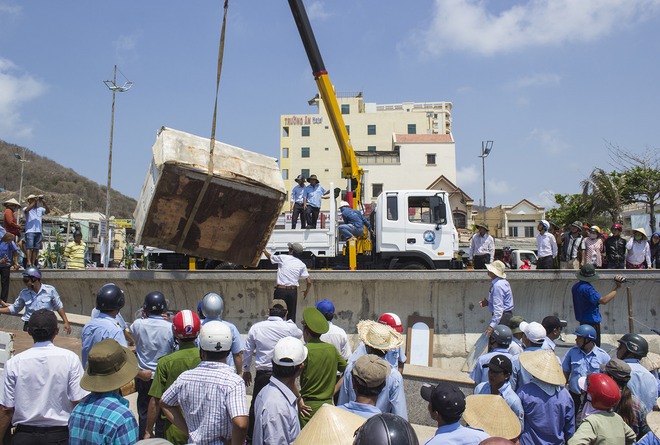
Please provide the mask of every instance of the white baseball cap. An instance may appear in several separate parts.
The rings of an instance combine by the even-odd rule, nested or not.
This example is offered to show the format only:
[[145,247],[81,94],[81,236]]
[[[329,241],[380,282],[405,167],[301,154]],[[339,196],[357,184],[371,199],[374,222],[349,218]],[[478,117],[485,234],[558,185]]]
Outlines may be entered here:
[[219,320],[212,320],[202,326],[198,337],[199,345],[202,350],[213,352],[217,352],[230,351],[232,344],[232,334],[228,325]]
[[305,361],[309,352],[306,347],[300,339],[289,336],[283,338],[278,341],[274,349],[272,362],[277,365],[290,367],[299,365]]
[[522,321],[519,326],[520,329],[532,343],[543,343],[544,340],[547,334],[545,329],[540,323],[536,322],[526,323],[528,322]]

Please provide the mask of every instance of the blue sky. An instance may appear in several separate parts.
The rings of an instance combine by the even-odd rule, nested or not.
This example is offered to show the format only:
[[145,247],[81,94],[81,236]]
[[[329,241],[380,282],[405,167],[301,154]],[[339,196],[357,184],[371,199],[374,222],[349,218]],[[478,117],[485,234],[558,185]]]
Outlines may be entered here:
[[[494,148],[486,163],[488,205],[513,204],[523,198],[548,206],[554,193],[578,193],[579,183],[596,167],[613,170],[606,146],[609,142],[637,154],[660,146],[657,103],[660,96],[660,0],[535,0],[531,1],[417,0],[406,2],[387,0],[306,0],[306,5],[325,63],[338,92],[363,92],[367,102],[448,101],[453,103],[453,131],[456,144],[458,183],[478,204],[481,199],[481,140],[494,140]],[[222,1],[115,1],[108,3],[84,1],[0,0],[0,139],[27,147],[100,183],[106,184],[112,95],[102,82],[112,77],[114,63],[135,85],[130,91],[117,95],[113,157],[113,188],[137,199],[147,170],[157,130],[163,125],[206,137],[210,135]],[[314,112],[306,103],[317,91],[286,0],[230,1],[226,47],[221,85],[217,140],[276,157],[279,153],[279,115]]]

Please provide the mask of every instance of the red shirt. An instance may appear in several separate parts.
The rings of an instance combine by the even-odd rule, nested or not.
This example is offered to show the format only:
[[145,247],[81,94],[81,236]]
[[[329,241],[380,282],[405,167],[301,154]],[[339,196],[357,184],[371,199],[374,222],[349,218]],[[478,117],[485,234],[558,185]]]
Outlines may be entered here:
[[14,213],[10,208],[6,208],[4,215],[4,219],[3,226],[7,232],[11,233],[17,236],[20,235],[20,227],[17,223]]

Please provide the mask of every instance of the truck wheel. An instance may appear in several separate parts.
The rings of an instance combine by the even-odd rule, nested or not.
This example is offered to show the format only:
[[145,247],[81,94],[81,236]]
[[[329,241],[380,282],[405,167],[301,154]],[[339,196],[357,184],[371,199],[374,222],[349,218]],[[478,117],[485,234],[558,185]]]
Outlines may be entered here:
[[400,269],[405,270],[427,270],[428,268],[424,265],[420,263],[416,262],[412,262],[410,263],[406,263],[400,266]]

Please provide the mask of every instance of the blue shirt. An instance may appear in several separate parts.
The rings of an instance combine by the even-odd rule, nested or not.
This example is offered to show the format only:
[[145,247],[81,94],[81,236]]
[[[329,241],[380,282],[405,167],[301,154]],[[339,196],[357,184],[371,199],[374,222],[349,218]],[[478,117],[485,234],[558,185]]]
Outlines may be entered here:
[[213,319],[205,318],[201,323],[202,326],[207,323],[214,320],[219,321],[225,324],[230,328],[232,335],[232,342],[231,353],[227,357],[226,364],[231,367],[235,369],[235,364],[232,356],[238,354],[244,349],[244,345],[240,333],[234,324],[224,320],[219,319]]
[[[403,345],[398,347],[387,351],[385,355],[385,360],[390,364],[392,368],[398,369],[399,363],[405,363],[407,359]],[[365,344],[361,342],[348,360],[348,363],[353,363],[360,357],[367,354]]]
[[68,422],[69,430],[69,445],[109,444],[116,445],[132,445],[138,441],[138,426],[135,416],[129,408],[129,402],[113,390],[112,392],[92,393],[80,402],[72,411]]
[[[520,399],[507,380],[498,391],[512,410],[520,420],[522,429],[524,427],[524,411]],[[475,394],[491,394],[490,384],[487,382],[478,384],[474,391]]]
[[452,424],[440,426],[437,430],[435,436],[425,443],[428,445],[477,445],[482,441],[490,437],[488,434],[483,431],[469,427],[464,427],[457,422]]
[[45,207],[37,206],[26,212],[27,207],[23,207],[24,214],[26,215],[25,220],[25,232],[28,233],[33,232],[38,233],[42,233],[42,217],[46,212]]
[[572,288],[572,296],[574,308],[574,313],[577,321],[581,322],[596,323],[600,323],[602,319],[599,309],[599,301],[601,296],[590,283],[583,281],[578,281]]
[[300,432],[300,425],[298,415],[298,398],[287,386],[275,377],[271,377],[268,385],[264,387],[255,400],[255,423],[252,444],[257,445],[288,445],[294,442]]
[[[392,368],[387,378],[385,387],[380,393],[376,402],[376,407],[383,413],[392,413],[400,416],[407,420],[407,405],[404,390],[403,379],[398,369]],[[356,401],[356,396],[352,383],[352,376],[351,372],[354,366],[355,362],[348,364],[344,372],[344,379],[339,393],[337,405],[343,405],[351,401]]]
[[494,350],[483,355],[478,358],[477,363],[470,374],[470,378],[477,384],[485,382],[488,382],[488,368],[484,368],[483,365],[487,365],[493,357],[500,354],[505,356],[511,360],[512,359],[512,355],[508,353],[508,349],[504,348],[495,348]]
[[608,363],[610,359],[609,355],[599,347],[595,346],[590,353],[586,353],[577,346],[573,346],[566,354],[562,363],[562,368],[564,372],[569,374],[568,381],[568,387],[569,391],[575,394],[580,394],[581,390],[578,384],[579,377],[585,377],[594,373],[600,373],[600,365]]
[[104,313],[100,313],[98,317],[91,319],[83,328],[81,334],[82,346],[82,350],[81,354],[83,367],[86,367],[88,354],[94,344],[108,338],[113,338],[122,346],[127,347],[127,343],[123,331],[118,324],[116,319]]
[[349,224],[354,226],[359,230],[363,230],[365,225],[366,225],[369,230],[371,230],[371,226],[369,222],[359,210],[353,209],[349,207],[341,207],[341,214],[345,224]]
[[510,285],[508,281],[499,277],[497,277],[492,280],[488,300],[489,309],[493,315],[489,326],[493,328],[499,324],[504,311],[512,311],[514,307],[513,299]]
[[380,409],[374,405],[359,403],[355,401],[349,401],[348,403],[337,406],[354,414],[359,415],[367,419],[382,413]]
[[308,185],[305,188],[303,196],[306,200],[306,204],[316,208],[320,208],[323,195],[325,195],[328,191],[324,188],[317,182],[316,186]]
[[639,363],[638,359],[623,359],[631,368],[631,378],[627,385],[631,392],[637,396],[643,403],[649,412],[657,405],[658,393],[657,381],[651,373]]
[[564,387],[550,395],[534,382],[530,382],[519,389],[517,393],[521,401],[525,415],[524,428],[520,438],[520,445],[550,445],[563,444],[575,433],[575,413],[574,402],[568,391]]
[[641,445],[660,445],[660,441],[655,435],[653,432],[648,432],[642,439],[637,442],[636,443],[636,444]]
[[293,202],[297,204],[303,204],[303,196],[305,188],[306,187],[304,187],[300,185],[296,185],[291,191],[291,202]]
[[[9,243],[5,242],[0,242],[0,260],[7,258],[7,263],[0,263],[0,268],[7,268],[12,266],[13,262],[13,253],[19,249],[13,241]],[[5,235],[0,235],[1,237]]]
[[130,330],[135,340],[135,347],[139,368],[142,370],[151,370],[153,379],[156,368],[158,359],[174,351],[175,345],[172,329],[172,324],[160,315],[151,315],[147,318],[136,319],[131,326]]
[[[511,357],[512,365],[512,374],[509,380],[509,382],[514,390],[518,389],[524,385],[531,382],[532,376],[521,366],[518,355],[516,355]],[[523,352],[528,352],[541,349],[541,346],[532,346],[525,348]]]
[[63,307],[60,297],[56,290],[53,286],[42,283],[38,293],[26,288],[22,289],[13,304],[9,306],[10,313],[15,315],[25,308],[25,311],[21,319],[28,322],[33,312],[42,309],[47,309],[51,311],[57,311]]

